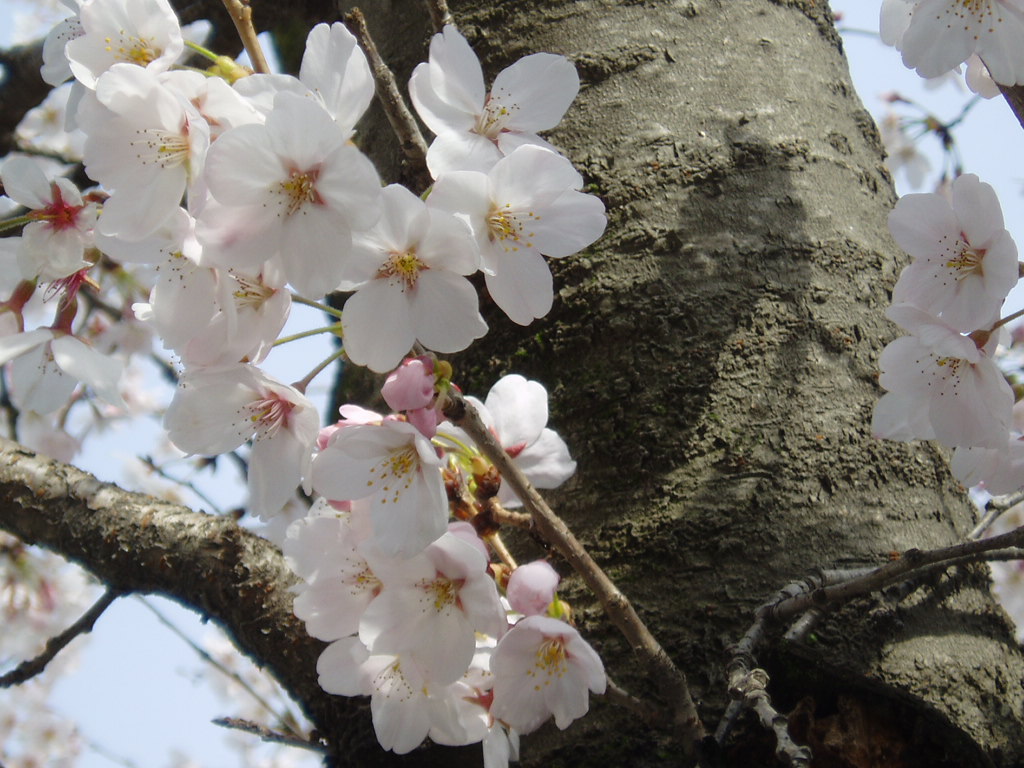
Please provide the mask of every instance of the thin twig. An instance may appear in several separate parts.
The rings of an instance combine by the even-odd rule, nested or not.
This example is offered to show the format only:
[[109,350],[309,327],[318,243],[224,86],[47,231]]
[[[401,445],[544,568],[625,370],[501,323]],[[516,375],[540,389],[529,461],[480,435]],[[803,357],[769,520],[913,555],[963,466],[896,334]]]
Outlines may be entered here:
[[447,0],[427,0],[426,4],[428,9],[435,32],[440,33],[446,25],[454,26],[454,20],[447,4]]
[[257,34],[252,21],[252,9],[246,0],[223,0],[224,5],[234,24],[255,72],[265,74],[270,73],[270,69],[259,42]]
[[369,33],[364,16],[359,8],[353,8],[345,17],[345,25],[355,37],[365,53],[370,64],[376,86],[376,94],[395,133],[399,140],[401,149],[409,163],[412,173],[425,189],[430,183],[430,176],[426,164],[427,144],[413,116],[399,90],[394,75],[380,55]]
[[565,557],[597,597],[608,616],[626,638],[634,651],[644,663],[651,678],[655,680],[673,709],[673,724],[691,746],[704,736],[704,729],[689,691],[687,680],[639,617],[632,605],[569,530],[565,522],[554,513],[518,467],[514,463],[482,420],[477,409],[453,388],[448,394],[444,412],[451,421],[464,429],[517,495],[533,518],[534,528]]
[[991,525],[1002,515],[1024,501],[1024,490],[1018,490],[1018,492],[990,498],[985,507],[985,512],[982,518],[967,538],[972,540],[981,538]]
[[664,719],[660,710],[654,707],[649,703],[631,694],[620,686],[608,676],[605,694],[606,699],[615,704],[630,710],[640,717],[646,724],[657,727],[664,724]]
[[57,654],[79,635],[91,632],[95,623],[102,614],[123,592],[109,589],[81,617],[64,631],[48,640],[42,653],[34,658],[24,661],[12,670],[0,677],[0,688],[6,688],[23,683],[41,673]]
[[289,712],[285,717],[275,711],[271,704],[235,671],[229,669],[189,637],[158,609],[148,601],[140,596],[139,601],[154,614],[158,621],[186,643],[201,659],[238,684],[261,706],[279,722],[282,727],[292,732],[294,738],[303,739],[288,722],[293,718]]
[[212,720],[213,723],[222,727],[238,730],[258,736],[262,741],[290,746],[325,754],[328,750],[322,744],[272,730],[261,724],[240,718],[223,717]]

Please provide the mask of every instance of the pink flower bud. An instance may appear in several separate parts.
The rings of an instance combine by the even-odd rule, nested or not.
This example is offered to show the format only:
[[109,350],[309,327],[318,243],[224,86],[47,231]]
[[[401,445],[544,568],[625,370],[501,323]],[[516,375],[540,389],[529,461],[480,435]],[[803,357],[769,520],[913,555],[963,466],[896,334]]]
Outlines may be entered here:
[[394,411],[406,411],[424,408],[430,405],[434,396],[434,384],[433,363],[428,357],[408,358],[387,377],[381,391],[386,402]]
[[431,439],[435,436],[436,432],[437,426],[443,420],[443,416],[432,407],[426,407],[407,411],[406,415],[409,423],[416,427],[426,438]]
[[528,616],[543,614],[553,599],[560,577],[553,567],[545,560],[538,560],[519,567],[509,577],[506,594],[512,609]]

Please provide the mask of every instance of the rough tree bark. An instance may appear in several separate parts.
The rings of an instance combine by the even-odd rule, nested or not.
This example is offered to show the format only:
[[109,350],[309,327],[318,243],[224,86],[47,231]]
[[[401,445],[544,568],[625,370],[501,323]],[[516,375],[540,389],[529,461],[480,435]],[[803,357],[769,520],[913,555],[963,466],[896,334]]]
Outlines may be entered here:
[[[932,446],[879,443],[868,434],[879,352],[894,333],[882,314],[903,258],[889,238],[884,220],[895,199],[875,127],[853,93],[840,43],[822,0],[521,0],[466,0],[451,7],[491,75],[521,55],[541,49],[568,54],[577,64],[585,85],[567,121],[554,135],[608,206],[609,232],[593,248],[556,266],[558,294],[552,315],[524,329],[489,313],[491,332],[476,349],[453,360],[465,389],[483,393],[500,373],[516,371],[545,382],[553,396],[553,420],[579,460],[579,475],[553,499],[628,595],[691,680],[711,728],[727,702],[723,670],[726,647],[743,633],[757,604],[810,568],[878,565],[894,551],[947,545],[966,535],[974,516],[963,491],[950,477],[944,455]],[[1024,764],[1024,662],[1005,616],[992,601],[983,571],[966,569],[924,586],[903,601],[863,601],[831,618],[809,641],[790,647],[776,641],[765,659],[780,710],[796,709],[819,766],[1015,766]],[[451,764],[451,751],[427,748],[403,759],[369,757],[364,711],[320,694],[310,684],[316,649],[279,603],[255,625],[236,608],[251,602],[252,572],[278,601],[288,580],[273,549],[234,532],[201,547],[169,524],[149,550],[138,509],[111,530],[83,534],[99,517],[85,507],[51,499],[18,472],[28,460],[8,451],[0,468],[0,527],[69,555],[122,588],[161,591],[215,617],[304,702],[346,765]],[[666,735],[639,726],[628,714],[597,701],[590,716],[563,733],[550,728],[524,740],[524,765],[676,765],[679,752]],[[383,52],[403,75],[426,56],[428,16],[411,0],[371,0],[361,4]],[[630,655],[582,591],[571,600],[614,677],[636,694],[652,688],[633,672]],[[770,738],[745,721],[720,760],[734,766],[774,766]],[[368,126],[365,141],[393,179],[402,173],[386,129]],[[200,562],[211,578],[186,580],[153,553],[163,551],[181,569]],[[328,21],[337,16],[310,1],[301,11]],[[203,559],[209,546],[229,546],[231,557]],[[296,649],[282,658],[263,630]],[[190,524],[219,531],[223,524],[188,517]],[[478,761],[472,750],[453,761]]]

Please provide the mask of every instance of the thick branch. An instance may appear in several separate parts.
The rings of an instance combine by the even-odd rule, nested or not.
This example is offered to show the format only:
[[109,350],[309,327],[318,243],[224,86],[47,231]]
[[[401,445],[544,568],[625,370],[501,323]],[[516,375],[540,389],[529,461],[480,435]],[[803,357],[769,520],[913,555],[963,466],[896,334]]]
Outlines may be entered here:
[[296,581],[276,546],[237,526],[231,518],[210,516],[142,494],[127,492],[66,464],[44,458],[8,440],[0,439],[0,528],[28,543],[46,547],[84,566],[114,590],[162,594],[192,608],[223,626],[239,648],[270,672],[294,696],[334,752],[348,754],[354,766],[374,755],[378,765],[391,764],[375,743],[362,701],[327,695],[317,684],[316,661],[325,644],[308,636],[301,621],[293,615],[289,587]]

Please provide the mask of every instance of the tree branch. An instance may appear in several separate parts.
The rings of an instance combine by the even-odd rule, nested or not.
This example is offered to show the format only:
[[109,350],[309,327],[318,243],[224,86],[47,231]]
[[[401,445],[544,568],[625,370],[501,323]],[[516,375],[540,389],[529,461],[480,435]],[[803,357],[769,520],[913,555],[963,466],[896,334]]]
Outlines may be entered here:
[[116,590],[108,589],[82,616],[64,631],[48,640],[42,653],[34,658],[24,661],[15,668],[0,677],[0,688],[6,688],[23,683],[44,671],[47,665],[73,640],[80,635],[91,632],[95,623],[102,614],[122,593]]
[[535,529],[565,557],[597,597],[609,618],[628,640],[633,650],[644,663],[651,678],[659,687],[673,709],[673,724],[691,747],[704,736],[704,730],[691,697],[686,679],[640,618],[631,604],[570,531],[564,521],[555,514],[521,471],[514,463],[482,420],[477,409],[458,392],[453,389],[448,392],[444,413],[452,422],[463,428],[476,443],[482,453],[498,469],[503,481],[509,484],[531,515]]
[[326,694],[317,683],[316,660],[326,644],[307,636],[303,623],[293,615],[290,588],[296,580],[275,545],[239,527],[231,517],[210,516],[143,494],[127,492],[71,466],[40,456],[13,442],[0,438],[0,528],[31,544],[43,546],[81,564],[116,591],[163,594],[221,624],[239,649],[266,669],[291,693],[335,753],[350,755],[353,764],[389,765],[391,758],[379,751],[363,701]]

